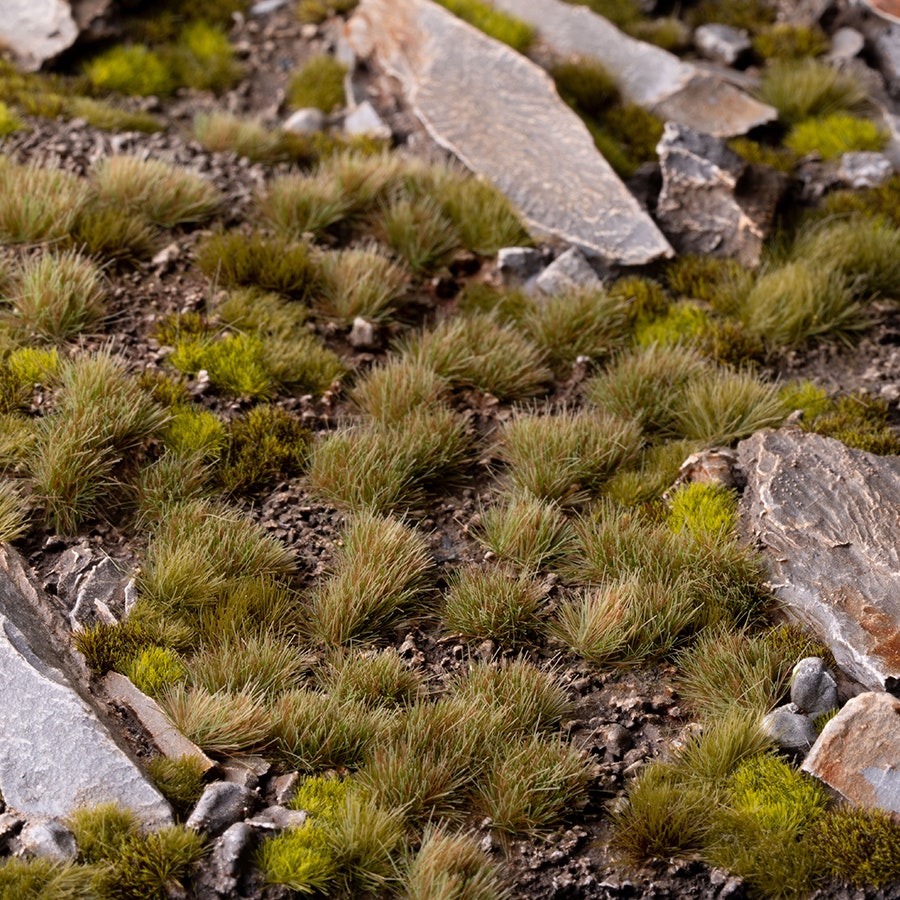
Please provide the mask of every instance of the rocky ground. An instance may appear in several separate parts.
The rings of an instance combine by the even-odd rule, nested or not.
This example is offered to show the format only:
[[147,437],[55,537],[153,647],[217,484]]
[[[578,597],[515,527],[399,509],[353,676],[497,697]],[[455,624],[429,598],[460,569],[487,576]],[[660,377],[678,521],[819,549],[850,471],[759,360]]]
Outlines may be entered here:
[[[675,670],[666,664],[640,671],[598,672],[551,647],[536,645],[526,651],[536,662],[555,658],[576,710],[566,726],[571,739],[597,762],[597,774],[583,808],[570,816],[565,825],[547,837],[502,842],[485,827],[478,832],[483,847],[504,863],[516,898],[743,898],[748,892],[740,879],[697,862],[678,862],[654,869],[628,870],[611,856],[606,808],[622,795],[627,780],[647,761],[668,752],[697,728],[673,686]],[[167,129],[155,135],[105,133],[77,119],[69,122],[29,117],[27,130],[6,137],[1,150],[23,162],[52,163],[82,176],[99,157],[122,152],[164,158],[206,174],[229,199],[225,225],[244,221],[253,193],[279,170],[227,154],[209,154],[185,134],[195,113],[216,107],[274,122],[283,115],[284,88],[289,73],[313,54],[334,51],[341,22],[333,18],[320,27],[299,24],[290,4],[273,12],[239,19],[230,33],[246,71],[239,84],[220,98],[189,91],[167,101],[133,100],[134,105],[165,117]],[[109,346],[137,371],[164,370],[166,354],[152,337],[155,324],[169,313],[206,310],[216,289],[198,271],[191,256],[198,232],[178,231],[153,261],[133,269],[109,270],[111,315],[101,335],[79,339],[82,350]],[[888,400],[894,420],[900,419],[900,319],[892,303],[879,306],[875,325],[854,345],[822,343],[767,358],[762,368],[774,378],[808,377],[832,392],[866,391]],[[76,576],[107,558],[126,574],[139,565],[146,538],[113,516],[93,521],[83,533],[63,537],[37,525],[18,544],[42,587],[70,610],[76,605]],[[242,502],[243,510],[298,553],[300,589],[315,583],[331,561],[344,521],[343,514],[316,498],[302,477],[279,483]],[[349,329],[317,321],[316,334],[343,359],[353,377],[384,357],[394,335],[453,310],[459,290],[470,280],[500,281],[495,260],[468,257],[416,287],[397,320],[379,329],[376,346],[362,350],[351,345]],[[471,470],[466,486],[441,493],[419,523],[443,572],[484,559],[484,547],[472,537],[484,504],[490,501],[496,462],[487,458]],[[394,643],[401,655],[439,686],[471,659],[491,659],[498,649],[490,642],[468,643],[443,632],[437,619],[424,618],[397,629]],[[318,396],[280,397],[277,402],[317,431],[330,430],[353,414],[345,386]],[[380,93],[372,97],[405,153],[442,157],[401,97]],[[456,399],[480,435],[490,435],[510,410],[474,393]],[[248,402],[216,396],[200,383],[190,385],[194,395],[227,420],[247,408]],[[900,898],[900,885],[880,891],[833,887],[815,894],[822,898]],[[555,384],[550,396],[564,402],[588,372],[583,365]],[[548,258],[562,248],[552,241],[545,246]],[[556,588],[551,576],[546,588],[552,601]],[[271,787],[274,771],[261,777]]]

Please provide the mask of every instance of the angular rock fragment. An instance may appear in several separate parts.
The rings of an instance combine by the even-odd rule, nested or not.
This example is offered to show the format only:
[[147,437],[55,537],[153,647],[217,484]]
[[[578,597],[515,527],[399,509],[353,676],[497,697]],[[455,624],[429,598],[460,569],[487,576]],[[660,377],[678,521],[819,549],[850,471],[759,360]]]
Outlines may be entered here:
[[870,151],[847,152],[842,155],[838,172],[838,177],[851,188],[873,188],[885,183],[894,174],[894,165],[887,156],[881,153]]
[[64,0],[4,0],[0,17],[0,43],[11,50],[23,68],[30,71],[38,70],[45,61],[53,58],[72,46],[79,33],[69,3]]
[[172,813],[164,798],[115,739],[91,704],[77,690],[79,680],[76,667],[66,662],[64,645],[56,640],[45,619],[53,621],[49,604],[25,578],[22,560],[7,548],[0,550],[0,793],[9,807],[29,815],[62,818],[79,806],[110,802],[129,808],[150,828],[172,822]]
[[222,781],[207,785],[200,799],[185,824],[188,827],[211,836],[217,836],[223,833],[232,825],[246,818],[257,804],[258,799],[252,791],[240,785]]
[[879,809],[900,816],[900,733],[900,699],[883,692],[868,692],[851,699],[825,727],[803,764],[803,770],[824,782],[855,805]]
[[556,259],[539,274],[535,282],[536,286],[543,294],[554,295],[578,288],[600,288],[602,283],[596,272],[585,257],[575,248],[570,248]]
[[837,440],[793,429],[759,432],[738,445],[738,463],[748,483],[741,501],[742,525],[760,543],[775,593],[789,615],[814,631],[830,648],[839,666],[871,690],[900,690],[900,547],[900,457],[875,455],[848,448]]
[[777,110],[762,103],[718,77],[680,60],[673,53],[629,37],[605,19],[581,5],[571,5],[560,0],[493,0],[494,6],[534,25],[553,50],[562,54],[578,54],[595,58],[611,72],[626,99],[647,109],[663,119],[681,123],[712,135],[727,137],[742,134],[757,126],[777,119]]
[[640,265],[672,254],[667,241],[599,153],[582,121],[561,101],[549,76],[529,60],[471,27],[430,0],[362,0],[346,29],[346,40],[358,58],[372,62],[400,80],[411,108],[437,143],[454,153],[470,169],[489,178],[518,208],[535,232],[557,236],[589,253],[625,265]]
[[812,719],[803,712],[792,702],[773,710],[764,717],[760,724],[761,731],[780,748],[793,754],[805,754],[817,739],[817,731]]
[[75,838],[72,832],[60,823],[50,820],[36,820],[27,823],[16,838],[16,852],[21,855],[43,857],[59,862],[73,861],[77,855],[77,847]]
[[799,661],[792,670],[790,695],[792,703],[813,718],[829,712],[837,707],[838,703],[837,683],[833,673],[829,671],[824,660],[818,657],[808,657]]
[[694,43],[699,52],[708,59],[728,65],[733,65],[752,49],[748,31],[717,23],[710,23],[699,26],[694,32]]
[[722,140],[671,122],[666,124],[663,137],[658,146],[663,183],[656,210],[656,220],[675,248],[681,253],[732,256],[748,267],[758,264],[764,240],[771,230],[777,204],[787,185],[786,176],[767,167],[752,166],[728,148]]

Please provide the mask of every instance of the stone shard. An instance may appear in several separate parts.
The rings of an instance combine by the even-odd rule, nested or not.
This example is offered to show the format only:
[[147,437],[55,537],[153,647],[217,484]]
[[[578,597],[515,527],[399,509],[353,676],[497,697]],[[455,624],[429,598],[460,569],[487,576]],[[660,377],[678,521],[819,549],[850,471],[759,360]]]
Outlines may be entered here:
[[833,719],[828,722],[804,762],[802,770],[820,779],[852,803],[869,808],[878,808],[900,817],[900,769],[896,766],[900,755],[900,730],[896,727],[900,714],[900,699],[883,692],[867,692],[851,699]]
[[776,120],[777,110],[756,100],[724,80],[677,58],[674,54],[626,35],[605,19],[584,6],[571,5],[560,0],[492,0],[493,6],[532,24],[554,51],[564,54],[578,54],[595,58],[611,72],[626,99],[647,109],[663,119],[677,122],[716,136],[727,137],[743,134],[756,126]]
[[370,60],[400,81],[411,108],[437,143],[451,151],[471,170],[488,178],[516,205],[533,231],[556,236],[592,255],[626,265],[639,265],[673,254],[669,244],[596,149],[587,128],[560,99],[548,74],[508,47],[489,38],[429,0],[362,0],[346,28],[346,40],[358,58]]
[[783,604],[787,614],[812,630],[829,645],[838,666],[871,690],[900,690],[900,600],[896,588],[900,574],[900,458],[849,449],[839,441],[791,428],[757,433],[738,445],[738,464],[748,482],[741,502],[742,524],[761,546],[775,594]]
[[602,281],[587,259],[575,248],[570,248],[558,257],[538,275],[535,284],[539,291],[543,294],[551,296],[582,288],[587,289],[593,288],[598,289],[602,287]]
[[694,44],[698,51],[707,58],[729,66],[733,65],[742,57],[749,53],[752,47],[748,32],[744,29],[740,29],[717,23],[710,23],[699,26],[694,32]]
[[79,31],[70,6],[65,0],[4,0],[0,17],[0,45],[12,51],[20,65],[26,70],[35,71],[46,61],[53,58],[72,46],[78,36]]
[[787,186],[787,178],[782,174],[765,166],[752,166],[728,148],[723,140],[671,122],[666,125],[658,147],[663,183],[656,210],[656,220],[678,252],[735,257],[746,266],[756,266],[759,262],[764,240],[771,231],[777,204]]
[[65,646],[43,620],[53,618],[49,603],[28,583],[20,557],[4,547],[0,551],[0,792],[9,806],[29,816],[61,818],[80,806],[111,802],[130,808],[148,828],[172,823],[172,812],[165,800],[108,729],[86,694],[81,695],[78,669],[66,659]]

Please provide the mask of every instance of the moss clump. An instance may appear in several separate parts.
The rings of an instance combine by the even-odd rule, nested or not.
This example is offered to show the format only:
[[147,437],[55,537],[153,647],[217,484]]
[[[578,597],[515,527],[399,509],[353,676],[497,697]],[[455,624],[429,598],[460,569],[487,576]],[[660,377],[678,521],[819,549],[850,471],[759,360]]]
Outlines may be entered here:
[[292,108],[317,108],[327,114],[342,106],[345,102],[344,89],[344,78],[348,69],[332,56],[322,54],[313,57],[298,71],[292,75],[286,91],[287,101]]
[[717,484],[691,483],[682,487],[673,493],[670,502],[669,525],[676,531],[687,531],[700,541],[728,539],[733,535],[737,519],[737,496],[733,490]]
[[728,141],[728,147],[752,165],[764,165],[788,174],[792,172],[798,161],[798,154],[782,146],[772,146],[755,141],[745,137],[737,137]]
[[521,53],[525,53],[535,38],[535,32],[532,26],[479,0],[437,0],[446,8],[455,15],[497,40],[508,45]]
[[312,435],[298,419],[281,409],[267,405],[255,407],[244,416],[233,421],[228,428],[227,442],[217,470],[217,480],[230,493],[245,493],[277,479],[290,477],[299,473],[305,464]]
[[265,364],[263,341],[259,337],[247,335],[236,335],[216,340],[211,338],[189,339],[178,342],[168,358],[170,364],[187,375],[196,376],[202,369],[208,373],[210,383],[215,389],[227,394],[264,399],[271,397],[274,392],[274,384]]
[[791,130],[785,139],[785,146],[799,154],[817,153],[824,159],[834,159],[847,152],[856,151],[881,151],[889,139],[887,133],[874,122],[845,113],[836,113],[822,118],[807,119],[797,123]]
[[900,824],[880,810],[842,808],[834,811],[819,824],[814,837],[823,864],[833,877],[859,886],[870,885],[881,889],[900,878]]
[[717,310],[724,313],[732,312],[736,304],[736,298],[744,294],[753,276],[734,259],[708,256],[687,255],[677,257],[666,267],[666,280],[669,290],[675,295],[708,303]]
[[695,26],[709,22],[716,22],[754,33],[760,28],[775,21],[776,15],[776,4],[771,0],[703,0],[690,9],[689,22]]
[[806,25],[783,22],[776,22],[765,26],[753,37],[753,47],[757,54],[767,59],[794,59],[819,56],[825,53],[829,47],[828,37],[818,25]]
[[597,60],[587,57],[573,57],[554,63],[550,70],[561,98],[580,113],[595,118],[600,118],[610,105],[618,101],[620,95],[616,81],[603,65]]
[[223,28],[197,19],[185,26],[171,52],[172,64],[179,84],[201,90],[220,92],[232,86],[240,76],[241,68],[235,60],[234,51]]
[[95,91],[103,93],[110,92],[143,96],[157,95],[164,96],[169,94],[176,88],[176,79],[171,67],[161,55],[142,44],[118,45],[91,59],[85,66],[85,73]]
[[0,137],[13,133],[23,127],[23,121],[4,103],[0,101]]
[[849,447],[881,455],[895,455],[900,453],[900,440],[889,424],[889,404],[882,399],[862,393],[840,396],[833,401],[830,408],[820,413],[810,420],[802,423],[805,430],[840,440]]
[[163,756],[157,756],[147,762],[146,766],[148,773],[156,786],[172,806],[178,818],[185,818],[200,798],[205,786],[206,765],[196,757],[186,756],[173,759]]
[[149,646],[140,651],[127,665],[125,673],[139,690],[153,697],[158,697],[171,685],[183,680],[187,674],[187,670],[180,656],[171,649],[155,646]]
[[824,200],[823,212],[828,215],[860,214],[882,219],[896,226],[900,226],[900,175],[895,175],[878,187],[862,190],[840,190],[829,194]]
[[184,405],[179,405],[172,408],[172,416],[162,437],[166,447],[182,457],[198,457],[204,460],[215,460],[219,458],[227,440],[226,428],[220,419],[211,411]]

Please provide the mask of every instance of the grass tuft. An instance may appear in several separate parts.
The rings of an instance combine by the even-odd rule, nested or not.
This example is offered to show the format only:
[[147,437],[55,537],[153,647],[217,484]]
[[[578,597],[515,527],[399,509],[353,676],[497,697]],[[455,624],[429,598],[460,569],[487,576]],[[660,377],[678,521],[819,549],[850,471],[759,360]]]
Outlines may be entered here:
[[412,611],[431,582],[432,564],[425,541],[419,534],[396,519],[381,517],[371,513],[360,513],[353,518],[343,537],[343,545],[336,556],[334,574],[311,596],[307,613],[309,633],[314,640],[333,647],[376,636],[402,616]]
[[794,125],[784,141],[786,147],[800,155],[816,153],[826,160],[836,159],[844,153],[856,151],[880,151],[884,149],[889,137],[886,131],[873,121],[844,113],[834,113],[822,118],[805,119]]
[[424,697],[426,690],[422,674],[417,670],[410,668],[392,647],[381,651],[356,652],[350,651],[333,654],[326,670],[317,676],[323,690],[330,696],[338,700],[347,700],[363,704],[370,707],[408,707]]
[[321,288],[315,299],[316,309],[324,315],[349,325],[358,315],[376,321],[388,317],[403,292],[405,279],[403,270],[373,249],[347,249],[323,254],[318,260]]
[[375,225],[375,232],[406,264],[415,274],[432,271],[447,263],[462,243],[459,233],[439,202],[427,195],[412,199],[403,197],[394,200],[380,210]]
[[328,115],[344,104],[344,79],[347,72],[346,66],[339,62],[332,56],[321,54],[311,57],[302,68],[291,76],[286,91],[286,101],[293,109],[308,108],[317,108]]
[[476,536],[480,542],[498,557],[519,566],[526,571],[536,571],[565,555],[568,551],[572,537],[570,528],[559,506],[525,495],[511,497],[507,504],[490,508],[482,513],[479,532]]
[[156,756],[147,762],[146,766],[148,773],[156,786],[171,805],[177,816],[181,819],[186,818],[199,800],[205,788],[206,765],[195,756],[186,756],[173,759],[163,756]]
[[867,96],[858,81],[852,74],[809,58],[796,59],[774,59],[763,71],[759,93],[762,100],[776,108],[782,121],[790,126],[812,117],[829,116],[835,113],[859,110]]
[[353,390],[352,397],[361,410],[383,425],[388,426],[397,424],[418,409],[430,410],[437,409],[447,393],[447,383],[430,368],[413,361],[401,359],[391,359],[384,363],[373,367]]

